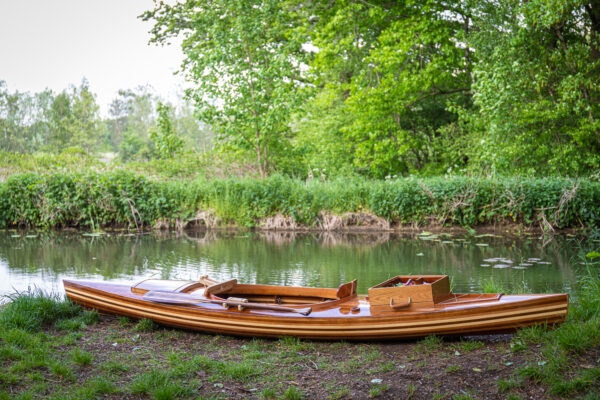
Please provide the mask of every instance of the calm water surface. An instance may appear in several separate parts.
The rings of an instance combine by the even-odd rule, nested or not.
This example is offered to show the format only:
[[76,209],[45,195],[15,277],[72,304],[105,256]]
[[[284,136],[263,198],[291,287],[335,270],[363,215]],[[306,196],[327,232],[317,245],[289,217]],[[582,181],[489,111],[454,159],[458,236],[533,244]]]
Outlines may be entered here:
[[479,292],[486,281],[492,278],[506,288],[524,288],[530,292],[571,292],[576,286],[581,253],[594,244],[580,238],[561,236],[552,238],[536,236],[506,237],[491,235],[422,235],[400,236],[388,234],[362,234],[234,233],[196,232],[180,234],[145,234],[141,235],[114,233],[97,236],[81,233],[41,233],[2,231],[0,235],[0,295],[35,286],[54,292],[63,292],[61,280],[65,278],[117,281],[133,281],[148,277],[179,279],[195,279],[205,274],[220,280],[237,278],[239,282],[333,287],[358,277],[358,292],[366,293],[367,288],[398,274],[447,274],[451,276],[455,292]]

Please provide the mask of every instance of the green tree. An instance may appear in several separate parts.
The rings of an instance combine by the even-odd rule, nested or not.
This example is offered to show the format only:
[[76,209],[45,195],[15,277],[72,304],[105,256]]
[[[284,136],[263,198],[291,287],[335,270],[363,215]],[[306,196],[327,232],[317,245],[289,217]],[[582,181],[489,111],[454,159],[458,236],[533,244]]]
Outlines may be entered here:
[[178,136],[173,127],[171,115],[173,109],[169,106],[159,102],[157,106],[157,114],[158,114],[156,126],[150,130],[150,137],[154,144],[157,152],[161,158],[170,158],[182,151],[184,143],[182,139]]
[[94,94],[89,89],[89,83],[84,79],[79,88],[73,88],[71,93],[72,103],[72,113],[73,119],[72,134],[69,143],[70,146],[75,146],[83,148],[89,153],[95,151],[98,143],[99,113],[99,107],[96,102]]
[[99,107],[95,100],[95,96],[90,92],[88,82],[84,79],[79,87],[73,86],[57,95],[53,100],[49,110],[49,115],[50,135],[46,145],[48,149],[58,152],[70,146],[82,147],[88,153],[95,151],[98,143],[99,135]]
[[[431,1],[404,2],[344,0],[332,4],[318,3],[305,14],[308,25],[313,24],[312,29],[307,29],[307,38],[318,50],[311,63],[311,71],[320,92],[313,101],[314,105],[305,109],[311,114],[300,116],[300,121],[307,121],[302,126],[320,126],[327,130],[325,134],[338,143],[337,149],[344,149],[354,167],[360,172],[380,177],[391,174],[421,171],[429,165],[441,163],[438,143],[443,135],[441,129],[457,120],[456,105],[468,106],[471,101],[471,66],[473,59],[471,49],[463,45],[470,26],[468,7],[460,2]],[[328,118],[314,108],[319,104],[330,111]],[[314,136],[310,128],[304,132]]]
[[182,49],[185,55],[183,66],[186,76],[196,86],[188,93],[195,102],[200,118],[210,124],[222,146],[236,150],[253,150],[261,175],[265,176],[270,166],[270,153],[289,137],[289,117],[302,99],[301,64],[304,53],[301,42],[296,33],[299,23],[292,8],[288,7],[288,3],[276,0],[217,0],[209,1],[190,0],[172,5],[159,2],[154,9],[143,14],[143,20],[154,20],[152,42],[165,44],[170,38],[183,35]]
[[133,89],[120,90],[109,106],[109,118],[106,122],[108,129],[109,141],[115,149],[118,149],[120,160],[129,161],[139,159],[148,159],[152,157],[152,150],[153,144],[148,133],[156,121],[155,110],[158,99],[149,86],[140,86]]
[[47,90],[37,93],[32,94],[28,93],[22,93],[17,91],[10,93],[5,82],[0,80],[0,148],[6,151],[13,152],[33,152],[39,149],[47,139],[48,135],[48,112],[53,99],[53,95],[51,91]]
[[477,50],[479,61],[473,70],[476,77],[474,85],[476,109],[464,116],[475,132],[479,132],[472,158],[474,167],[484,167],[498,171],[538,174],[570,175],[587,174],[600,166],[600,2],[572,0],[564,1],[529,1],[512,0],[504,2],[479,1],[474,9],[475,24],[480,28],[470,36],[470,41]]

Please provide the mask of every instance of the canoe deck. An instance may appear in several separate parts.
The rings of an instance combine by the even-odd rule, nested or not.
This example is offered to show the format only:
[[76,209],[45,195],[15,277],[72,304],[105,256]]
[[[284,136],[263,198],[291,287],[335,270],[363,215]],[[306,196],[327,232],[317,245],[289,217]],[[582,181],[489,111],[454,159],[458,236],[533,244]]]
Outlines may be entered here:
[[[568,307],[568,294],[512,295],[488,294],[451,294],[436,303],[427,302],[402,304],[400,309],[395,309],[386,304],[371,304],[368,296],[345,293],[345,298],[335,298],[335,289],[295,288],[298,301],[302,298],[303,289],[323,290],[327,292],[312,291],[311,300],[321,300],[311,304],[309,315],[277,310],[247,308],[242,306],[225,308],[218,302],[228,296],[222,294],[203,296],[204,291],[198,291],[197,299],[218,299],[213,302],[194,301],[187,304],[168,304],[146,300],[143,290],[134,291],[135,286],[103,282],[92,282],[64,280],[66,294],[74,303],[106,313],[138,318],[147,318],[165,325],[221,334],[262,337],[294,336],[304,338],[342,340],[362,340],[411,338],[429,335],[455,335],[501,333],[536,324],[546,324],[550,325],[564,321]],[[272,303],[282,307],[299,308],[308,305],[299,303],[279,304],[275,295]],[[240,291],[251,292],[250,285],[239,285]],[[256,285],[276,290],[286,287]]]

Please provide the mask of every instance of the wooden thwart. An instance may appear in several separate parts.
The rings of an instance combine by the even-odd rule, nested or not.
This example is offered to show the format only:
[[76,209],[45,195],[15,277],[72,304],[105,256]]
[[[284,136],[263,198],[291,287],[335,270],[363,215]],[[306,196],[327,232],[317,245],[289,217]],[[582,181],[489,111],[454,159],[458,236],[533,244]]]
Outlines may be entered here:
[[312,311],[311,307],[301,308],[294,308],[272,305],[247,302],[247,299],[234,298],[236,300],[228,299],[220,300],[196,297],[190,294],[162,291],[155,290],[157,291],[149,291],[143,295],[143,299],[158,303],[177,304],[194,304],[203,303],[220,304],[226,307],[236,307],[240,310],[246,309],[257,309],[277,311],[296,313],[308,316]]

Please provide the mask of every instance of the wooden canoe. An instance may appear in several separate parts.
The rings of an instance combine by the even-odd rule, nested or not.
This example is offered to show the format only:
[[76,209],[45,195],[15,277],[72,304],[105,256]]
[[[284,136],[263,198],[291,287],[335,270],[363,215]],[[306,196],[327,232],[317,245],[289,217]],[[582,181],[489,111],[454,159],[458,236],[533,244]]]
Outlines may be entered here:
[[181,281],[147,280],[131,285],[103,282],[63,281],[67,296],[74,302],[101,312],[137,318],[147,318],[162,324],[213,333],[260,337],[277,337],[289,335],[304,338],[343,340],[362,340],[411,338],[429,335],[457,335],[501,333],[536,324],[555,324],[565,321],[568,307],[568,294],[505,295],[501,294],[455,294],[450,291],[448,277],[439,275],[398,276],[369,289],[369,295],[357,295],[355,281],[344,284],[337,288],[321,288],[239,284],[236,280],[217,282],[205,277],[197,281]]

